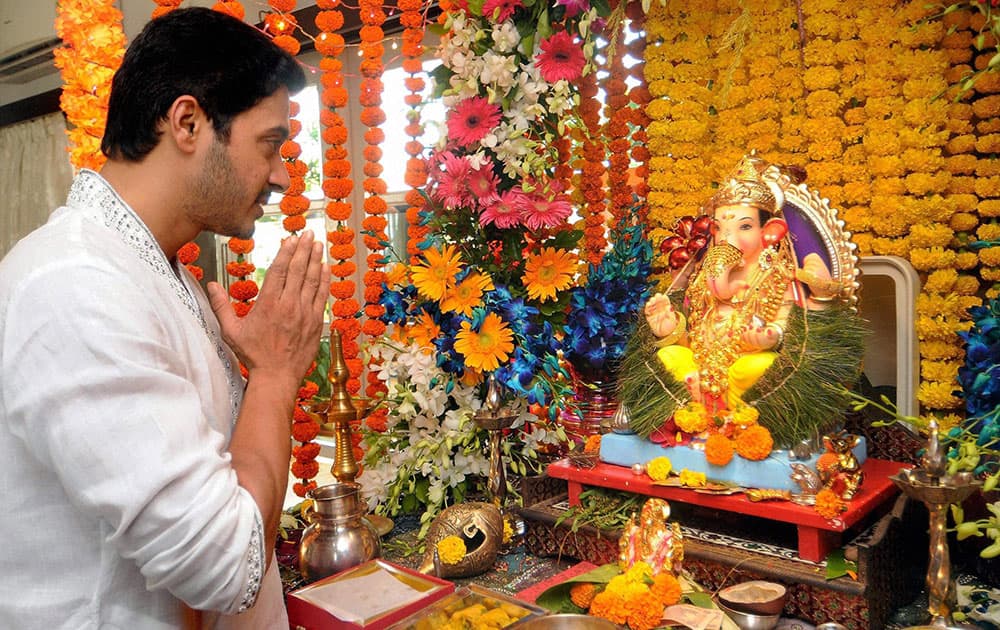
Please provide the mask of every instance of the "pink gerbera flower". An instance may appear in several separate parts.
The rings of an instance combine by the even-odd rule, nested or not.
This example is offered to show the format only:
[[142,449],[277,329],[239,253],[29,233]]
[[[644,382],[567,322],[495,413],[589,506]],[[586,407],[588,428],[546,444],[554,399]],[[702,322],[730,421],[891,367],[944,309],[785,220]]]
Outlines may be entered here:
[[[496,23],[501,23],[513,15],[516,9],[524,6],[521,0],[485,0],[482,11],[482,15],[487,18],[494,19]],[[494,18],[494,11],[498,9],[500,10]]]
[[438,185],[434,196],[448,208],[455,208],[471,205],[474,200],[469,191],[466,181],[472,170],[468,161],[465,157],[457,156],[450,152],[446,152],[440,155],[442,168],[437,173]]
[[568,81],[576,80],[581,76],[586,61],[582,48],[567,31],[559,31],[541,42],[540,47],[541,51],[535,58],[536,64],[543,79],[550,83],[564,79]]
[[470,170],[466,179],[466,184],[469,194],[474,200],[478,200],[479,205],[482,207],[490,206],[499,200],[497,189],[499,181],[490,165],[483,165],[478,168],[474,168]]
[[471,97],[460,102],[448,113],[447,122],[449,137],[462,146],[476,143],[483,139],[499,122],[501,117],[500,107],[489,103],[485,97]]
[[571,204],[565,195],[558,195],[550,200],[540,196],[526,196],[521,204],[524,225],[533,230],[537,230],[543,227],[554,227],[562,223],[572,212]]
[[528,202],[527,197],[518,186],[501,194],[498,200],[484,209],[479,218],[481,225],[485,226],[493,223],[499,228],[509,228],[519,225],[521,218],[521,207]]
[[556,0],[556,5],[563,5],[566,9],[566,17],[573,17],[590,8],[590,4],[589,0]]

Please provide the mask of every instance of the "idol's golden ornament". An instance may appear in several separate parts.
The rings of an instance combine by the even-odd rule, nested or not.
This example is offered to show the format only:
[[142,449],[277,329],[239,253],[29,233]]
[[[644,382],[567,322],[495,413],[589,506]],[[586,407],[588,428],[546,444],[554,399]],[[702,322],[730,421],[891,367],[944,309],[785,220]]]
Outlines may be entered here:
[[683,556],[682,532],[678,523],[669,523],[670,509],[668,502],[659,498],[650,498],[644,503],[638,516],[634,514],[628,520],[619,539],[619,566],[623,572],[638,562],[646,562],[651,568],[654,575],[665,571],[680,572]]

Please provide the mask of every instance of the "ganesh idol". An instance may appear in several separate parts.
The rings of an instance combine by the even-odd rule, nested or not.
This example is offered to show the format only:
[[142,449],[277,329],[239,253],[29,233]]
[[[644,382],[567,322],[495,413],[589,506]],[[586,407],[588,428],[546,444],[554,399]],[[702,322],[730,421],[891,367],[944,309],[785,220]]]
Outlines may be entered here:
[[[682,219],[673,240],[683,256],[670,256],[677,265],[669,288],[649,299],[622,366],[620,396],[628,411],[631,429],[643,436],[670,443],[702,438],[708,433],[758,422],[769,430],[776,447],[789,447],[807,440],[817,440],[828,422],[845,409],[841,385],[850,385],[859,375],[864,328],[853,307],[856,273],[852,245],[827,203],[803,185],[801,171],[766,164],[748,155],[703,207],[701,216]],[[703,417],[692,419],[693,408]]]

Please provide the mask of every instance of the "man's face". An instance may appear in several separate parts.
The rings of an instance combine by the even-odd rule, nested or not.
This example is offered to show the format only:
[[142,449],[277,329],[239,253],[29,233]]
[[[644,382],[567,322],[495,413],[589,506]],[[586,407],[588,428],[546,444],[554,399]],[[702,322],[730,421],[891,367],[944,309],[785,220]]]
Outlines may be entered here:
[[738,248],[743,252],[744,261],[751,262],[757,258],[763,248],[759,209],[752,206],[739,204],[719,206],[715,211],[715,217],[717,228],[715,239],[716,244],[725,242]]
[[282,88],[252,108],[236,116],[232,121],[228,142],[224,141],[216,135],[206,152],[200,176],[194,186],[189,208],[192,218],[206,230],[222,235],[249,238],[253,234],[256,220],[263,215],[262,205],[266,202],[270,192],[284,190],[289,186],[289,178],[280,154],[280,147],[288,136],[289,116],[289,101],[287,89]]

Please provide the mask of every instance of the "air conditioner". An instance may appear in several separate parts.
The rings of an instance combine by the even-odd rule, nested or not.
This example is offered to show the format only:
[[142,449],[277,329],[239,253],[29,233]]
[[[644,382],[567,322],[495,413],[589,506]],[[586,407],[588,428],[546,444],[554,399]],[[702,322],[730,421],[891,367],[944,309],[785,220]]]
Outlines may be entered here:
[[53,37],[23,45],[17,49],[5,51],[0,58],[0,83],[11,84],[24,84],[57,71],[53,61],[54,60],[53,51],[62,43],[59,38]]

